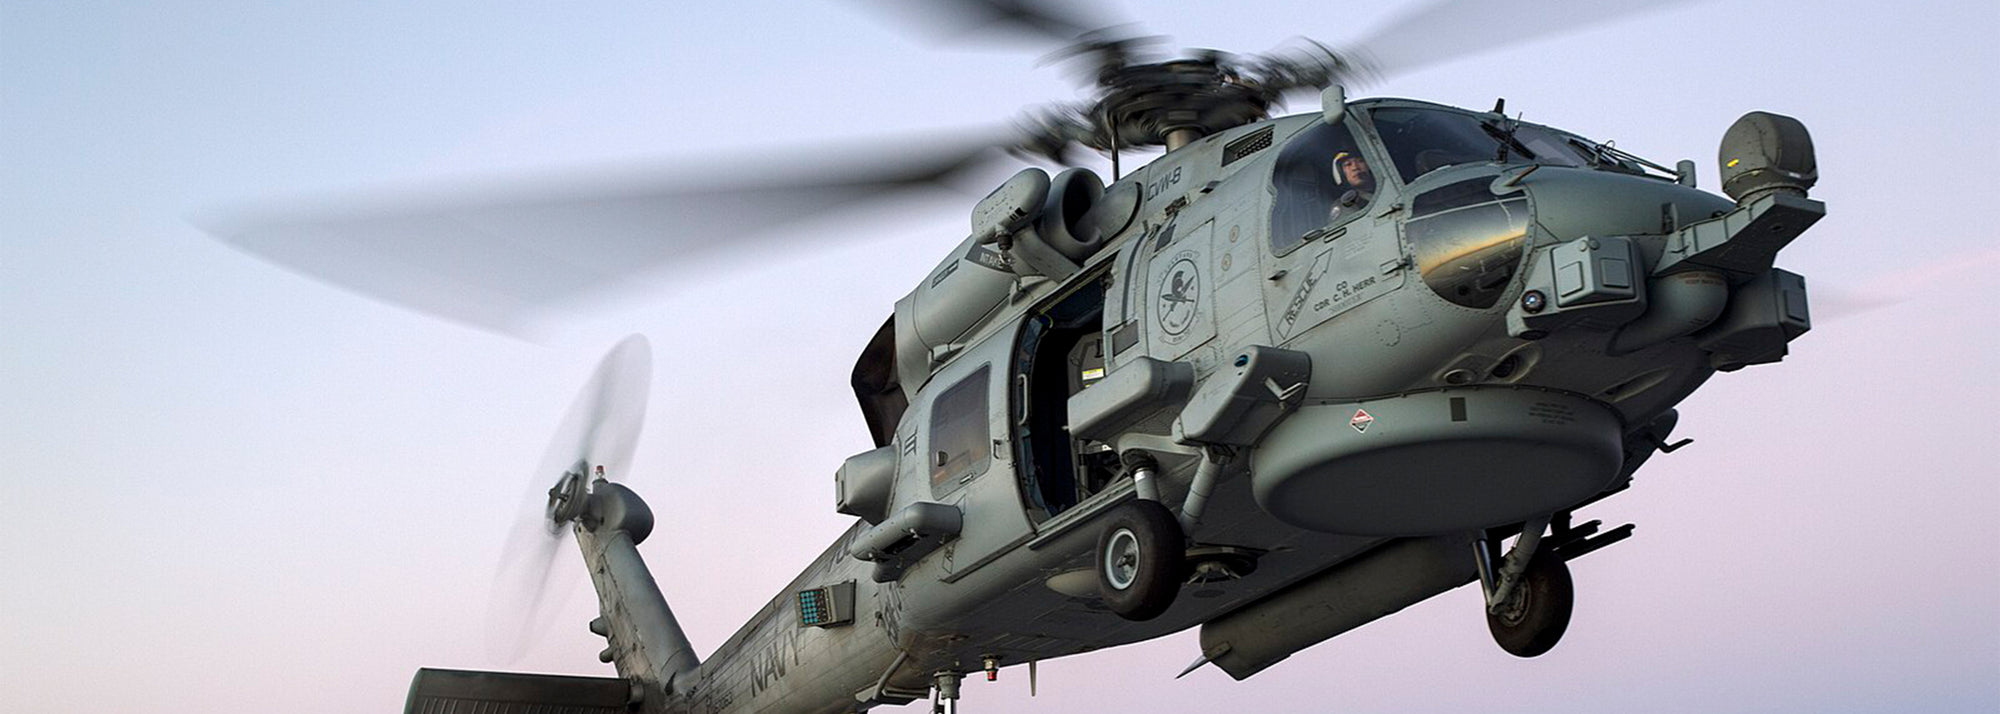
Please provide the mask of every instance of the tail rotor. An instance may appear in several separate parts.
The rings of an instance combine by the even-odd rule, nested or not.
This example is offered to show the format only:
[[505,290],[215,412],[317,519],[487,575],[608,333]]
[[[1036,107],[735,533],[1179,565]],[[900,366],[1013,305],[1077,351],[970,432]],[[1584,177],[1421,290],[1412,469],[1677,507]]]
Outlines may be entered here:
[[650,344],[642,335],[633,334],[620,341],[605,355],[563,418],[538,469],[534,472],[497,570],[488,622],[490,654],[508,663],[518,661],[551,624],[552,614],[561,608],[574,588],[574,580],[560,585],[554,576],[556,556],[573,540],[570,525],[587,510],[589,485],[593,480],[625,476],[629,468],[645,418],[652,363]]

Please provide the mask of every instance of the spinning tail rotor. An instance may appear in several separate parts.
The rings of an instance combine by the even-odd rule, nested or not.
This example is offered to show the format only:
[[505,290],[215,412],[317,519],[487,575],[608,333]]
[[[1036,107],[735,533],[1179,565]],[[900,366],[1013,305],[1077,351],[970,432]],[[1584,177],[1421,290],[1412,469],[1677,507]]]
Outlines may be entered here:
[[636,333],[622,340],[605,355],[565,415],[539,468],[535,471],[496,574],[494,607],[489,614],[491,654],[508,662],[517,660],[547,627],[568,589],[552,582],[555,559],[573,541],[571,523],[588,515],[591,482],[626,476],[645,418],[652,363],[649,341]]

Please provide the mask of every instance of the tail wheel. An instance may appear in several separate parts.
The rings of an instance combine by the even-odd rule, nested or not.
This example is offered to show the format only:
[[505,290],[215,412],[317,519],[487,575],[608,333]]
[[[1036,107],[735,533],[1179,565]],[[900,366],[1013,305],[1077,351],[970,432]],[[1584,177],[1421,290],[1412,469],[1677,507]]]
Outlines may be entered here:
[[1183,535],[1176,519],[1162,504],[1150,500],[1138,500],[1123,505],[1113,512],[1098,540],[1097,555],[1098,590],[1102,599],[1112,611],[1129,620],[1149,620],[1163,613],[1173,602],[1178,592],[1184,564],[1185,546]]
[[1546,653],[1557,644],[1565,632],[1573,614],[1574,596],[1573,582],[1564,560],[1550,548],[1541,548],[1531,557],[1512,596],[1498,611],[1487,615],[1490,632],[1504,651],[1519,657],[1534,657]]

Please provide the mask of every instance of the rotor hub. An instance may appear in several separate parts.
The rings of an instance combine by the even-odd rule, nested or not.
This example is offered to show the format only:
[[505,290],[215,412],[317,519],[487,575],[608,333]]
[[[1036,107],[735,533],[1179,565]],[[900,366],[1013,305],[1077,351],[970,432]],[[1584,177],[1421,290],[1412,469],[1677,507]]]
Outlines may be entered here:
[[1089,66],[1095,91],[1091,101],[1047,112],[1027,127],[1021,148],[1060,160],[1060,146],[1072,142],[1104,152],[1160,146],[1173,150],[1197,138],[1268,118],[1286,91],[1322,87],[1353,71],[1350,64],[1319,44],[1283,54],[1241,57],[1213,50],[1197,51],[1190,57],[1151,62],[1133,61],[1141,39],[1089,39],[1063,53]]
[[1165,145],[1174,132],[1190,132],[1203,136],[1266,118],[1277,94],[1268,88],[1246,80],[1235,72],[1210,59],[1193,59],[1124,67],[1108,79],[1093,111],[1108,128],[1104,145],[1092,148],[1110,149],[1110,132],[1116,132],[1117,148]]
[[[565,471],[548,491],[548,497],[544,511],[551,532],[582,516],[588,507],[587,490],[587,479],[584,474],[590,470],[586,464],[579,462],[573,469]],[[595,469],[601,479],[603,471],[602,466]]]

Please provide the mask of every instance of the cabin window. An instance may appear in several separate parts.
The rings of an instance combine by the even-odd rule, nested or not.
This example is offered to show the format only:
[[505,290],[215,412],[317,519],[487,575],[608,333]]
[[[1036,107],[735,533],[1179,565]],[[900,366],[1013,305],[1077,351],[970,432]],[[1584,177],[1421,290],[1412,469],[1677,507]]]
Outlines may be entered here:
[[941,496],[987,470],[992,452],[988,409],[989,367],[983,366],[970,375],[943,391],[932,404],[930,416],[930,453],[931,479],[934,495]]
[[1363,214],[1377,189],[1375,173],[1346,124],[1330,125],[1319,123],[1290,140],[1275,162],[1273,177],[1274,200],[1271,221],[1272,248],[1275,253],[1284,254],[1300,245],[1308,233],[1348,221]]

